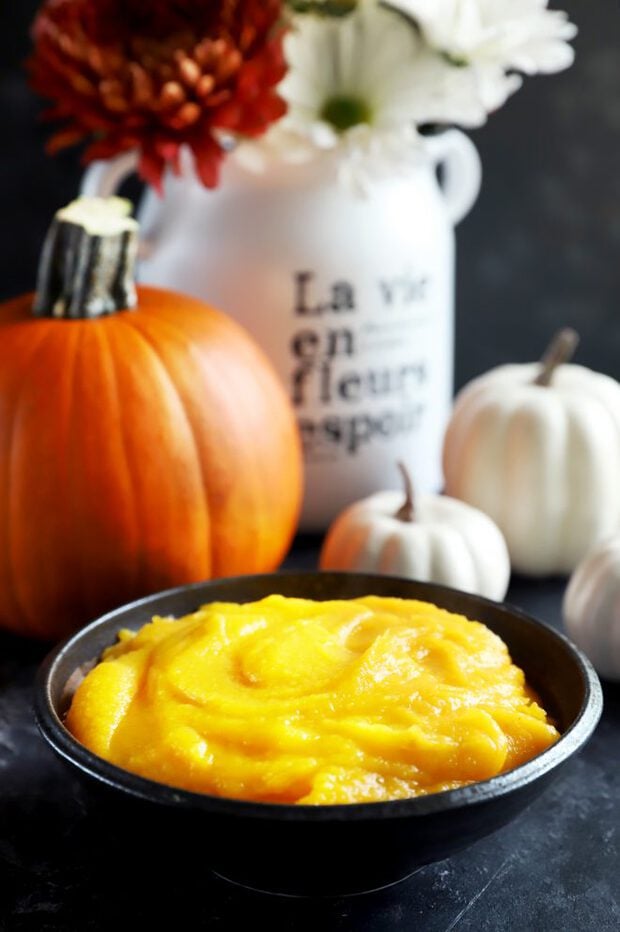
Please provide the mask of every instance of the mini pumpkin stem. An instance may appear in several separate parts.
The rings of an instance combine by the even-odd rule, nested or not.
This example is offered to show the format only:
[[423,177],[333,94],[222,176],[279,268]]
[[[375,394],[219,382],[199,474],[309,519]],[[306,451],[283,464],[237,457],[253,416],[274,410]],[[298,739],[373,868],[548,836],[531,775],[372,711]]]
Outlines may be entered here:
[[556,369],[571,360],[579,343],[579,336],[573,328],[564,328],[556,334],[544,355],[541,361],[542,370],[534,381],[534,384],[545,387],[549,387]]
[[401,473],[403,479],[405,492],[405,501],[399,510],[395,513],[395,518],[401,521],[412,523],[416,521],[415,504],[415,499],[412,480],[408,470],[402,462],[396,463]]
[[38,272],[37,289],[33,310],[34,316],[72,319],[93,318],[136,307],[137,299],[135,285],[135,265],[138,243],[138,224],[130,215],[132,205],[128,200],[115,197],[107,198],[81,197],[57,212],[44,243]]

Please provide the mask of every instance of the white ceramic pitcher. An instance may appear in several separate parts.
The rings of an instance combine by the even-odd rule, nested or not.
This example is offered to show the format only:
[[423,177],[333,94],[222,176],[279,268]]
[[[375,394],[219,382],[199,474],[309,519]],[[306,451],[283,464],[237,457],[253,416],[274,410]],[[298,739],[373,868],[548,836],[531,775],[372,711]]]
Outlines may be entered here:
[[[365,198],[338,184],[336,166],[330,158],[300,166],[278,166],[256,175],[228,157],[219,186],[214,192],[203,188],[190,170],[167,178],[163,199],[148,189],[138,211],[145,243],[140,280],[197,295],[232,315],[250,331],[274,363],[297,411],[305,449],[306,493],[301,526],[307,530],[322,530],[345,505],[374,491],[398,485],[397,460],[408,464],[418,491],[437,491],[442,487],[441,448],[453,392],[454,293],[454,226],[471,208],[480,188],[481,170],[476,148],[462,132],[453,129],[425,141],[427,156],[412,164],[410,174],[374,182]],[[81,190],[88,195],[111,195],[135,165],[134,155],[90,166]],[[442,184],[438,183],[436,169],[441,166]]]

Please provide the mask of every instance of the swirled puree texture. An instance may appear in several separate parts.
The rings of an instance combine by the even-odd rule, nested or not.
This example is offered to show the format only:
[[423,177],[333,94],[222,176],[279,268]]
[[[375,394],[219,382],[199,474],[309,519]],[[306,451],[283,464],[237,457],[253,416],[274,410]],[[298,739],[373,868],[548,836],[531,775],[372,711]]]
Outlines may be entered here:
[[249,605],[213,603],[182,619],[155,618],[135,634],[126,630],[77,689],[66,722],[73,735],[95,753],[125,769],[174,786],[221,796],[282,803],[321,804],[365,802],[423,795],[483,780],[519,765],[552,744],[559,735],[527,687],[522,671],[512,664],[505,644],[483,625],[420,601],[373,597],[344,601],[316,602],[274,595]]

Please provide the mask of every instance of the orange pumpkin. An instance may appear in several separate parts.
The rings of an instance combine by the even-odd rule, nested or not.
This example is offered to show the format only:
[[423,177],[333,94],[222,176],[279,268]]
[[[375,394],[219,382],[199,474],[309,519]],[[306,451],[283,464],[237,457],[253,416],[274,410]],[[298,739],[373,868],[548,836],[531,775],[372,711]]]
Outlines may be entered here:
[[[206,578],[271,570],[279,566],[295,531],[301,496],[301,455],[293,413],[273,369],[249,337],[234,321],[202,303],[164,290],[139,287],[136,308],[91,319],[32,317],[33,296],[21,297],[0,307],[0,625],[16,632],[56,639],[103,611],[153,591]],[[57,300],[51,312],[63,312]]]

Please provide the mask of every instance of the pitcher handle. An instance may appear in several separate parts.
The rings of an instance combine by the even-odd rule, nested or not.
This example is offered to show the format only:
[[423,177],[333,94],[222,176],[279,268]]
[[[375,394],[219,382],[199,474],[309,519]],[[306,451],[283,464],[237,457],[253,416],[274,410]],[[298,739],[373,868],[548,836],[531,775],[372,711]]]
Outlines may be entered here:
[[81,196],[100,197],[108,197],[115,194],[126,178],[137,170],[138,162],[137,152],[129,151],[109,160],[95,161],[85,171],[80,187]]
[[455,226],[469,213],[479,194],[482,180],[482,170],[481,161],[476,147],[467,135],[456,129],[451,129],[434,136],[427,137],[425,141],[428,153],[435,166],[443,168],[442,190],[446,203],[449,217]]
[[[80,195],[92,197],[108,197],[116,194],[121,185],[129,176],[137,171],[138,165],[138,153],[131,151],[108,160],[95,161],[88,167],[83,176],[80,186]],[[147,224],[142,209],[141,224],[141,235],[139,240],[138,255],[140,261],[149,258],[153,253],[157,245],[155,233],[152,229],[148,238],[143,233]]]

